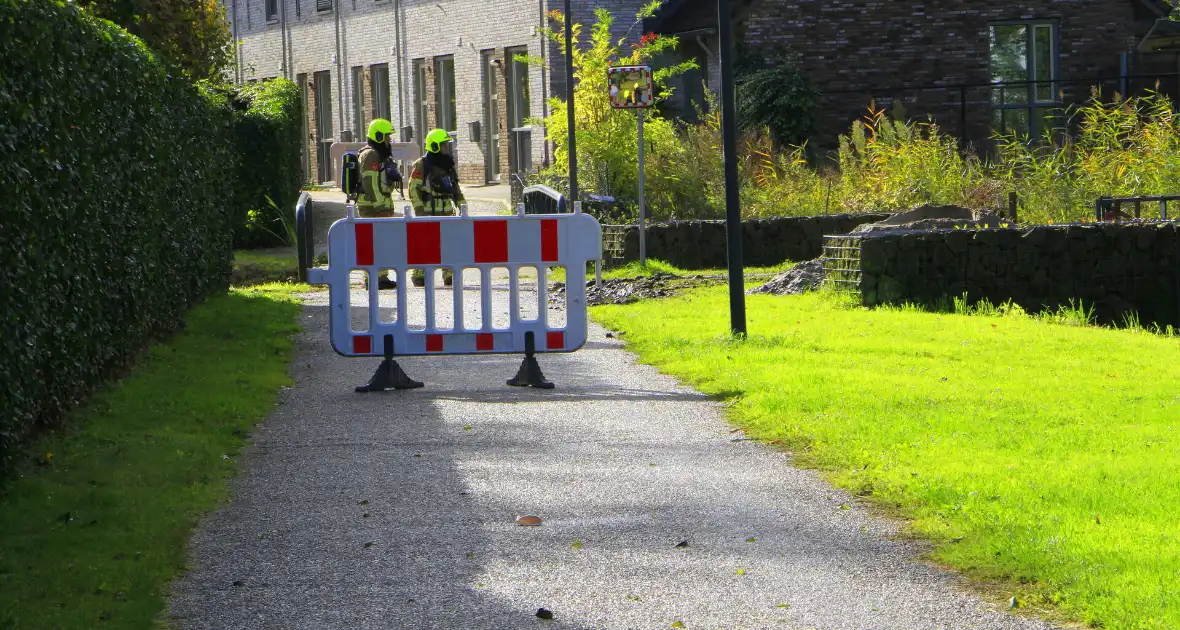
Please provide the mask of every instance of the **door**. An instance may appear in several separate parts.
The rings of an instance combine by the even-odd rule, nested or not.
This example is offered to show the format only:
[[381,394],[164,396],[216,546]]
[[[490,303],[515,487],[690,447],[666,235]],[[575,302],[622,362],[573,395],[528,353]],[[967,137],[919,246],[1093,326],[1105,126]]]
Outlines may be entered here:
[[485,177],[487,183],[497,183],[501,182],[500,161],[499,92],[498,81],[495,75],[494,56],[494,51],[484,51],[483,56],[483,78],[485,119],[484,123]]
[[331,181],[335,178],[330,151],[333,141],[331,82],[330,71],[323,71],[314,73],[314,89],[315,93],[317,158],[318,182],[322,183]]
[[311,180],[311,173],[309,159],[309,144],[311,140],[308,127],[308,106],[309,102],[308,83],[308,78],[305,72],[297,75],[297,82],[300,88],[301,95],[300,99],[301,131],[301,139],[300,146],[303,183],[309,183]]

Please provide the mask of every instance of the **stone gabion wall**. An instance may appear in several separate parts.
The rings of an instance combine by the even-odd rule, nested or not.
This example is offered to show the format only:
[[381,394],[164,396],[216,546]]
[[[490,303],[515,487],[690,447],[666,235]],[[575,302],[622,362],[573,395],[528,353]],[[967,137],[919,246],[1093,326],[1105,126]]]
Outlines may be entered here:
[[[846,233],[861,225],[887,219],[891,214],[871,214],[867,213],[800,217],[784,217],[743,221],[743,263],[748,266],[771,266],[787,261],[803,261],[818,258],[822,253],[824,235]],[[686,269],[724,268],[727,264],[727,241],[725,221],[677,221],[647,226],[647,256]],[[639,235],[637,226],[628,226],[623,237],[623,257],[614,261],[619,264],[639,260]]]
[[1093,307],[1100,323],[1121,324],[1129,313],[1138,313],[1141,323],[1180,326],[1180,240],[1175,222],[1130,225],[1048,226],[1023,229],[882,233],[860,236],[860,288],[865,306],[906,302],[941,306],[964,294],[973,302],[984,299],[996,304],[1010,300],[1030,311],[1055,308],[1079,300],[1087,307]]

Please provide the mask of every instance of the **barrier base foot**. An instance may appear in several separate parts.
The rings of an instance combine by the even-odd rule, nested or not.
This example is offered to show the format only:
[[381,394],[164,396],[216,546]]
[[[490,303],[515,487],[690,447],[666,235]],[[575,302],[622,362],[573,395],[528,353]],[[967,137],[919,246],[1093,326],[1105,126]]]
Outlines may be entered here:
[[381,391],[392,389],[398,390],[420,388],[424,386],[423,382],[415,381],[408,376],[396,361],[385,358],[368,384],[356,387],[355,391],[359,393]]
[[524,359],[520,368],[515,377],[507,381],[507,385],[517,387],[533,387],[541,389],[552,389],[556,386],[553,383],[546,380],[535,357],[529,356]]

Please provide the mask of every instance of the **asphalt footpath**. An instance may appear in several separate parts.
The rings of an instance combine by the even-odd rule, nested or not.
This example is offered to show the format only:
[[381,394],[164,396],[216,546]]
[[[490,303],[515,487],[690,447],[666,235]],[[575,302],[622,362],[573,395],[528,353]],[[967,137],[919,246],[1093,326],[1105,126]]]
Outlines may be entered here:
[[[790,456],[746,438],[723,420],[721,405],[637,362],[621,343],[594,326],[587,346],[573,355],[541,355],[540,364],[556,390],[507,388],[521,357],[503,356],[407,358],[400,362],[411,376],[428,384],[421,390],[359,394],[353,388],[368,381],[379,361],[339,357],[329,348],[326,293],[308,295],[292,371],[295,382],[252,436],[226,507],[208,516],[192,539],[188,574],[176,582],[168,613],[181,629],[667,629],[1043,629],[1051,626],[1010,612],[969,592],[957,577],[921,562],[922,544],[900,538],[897,524],[871,516],[848,495],[829,486],[814,472],[793,468]],[[516,523],[522,515],[539,516],[542,525],[529,527]],[[496,305],[506,310],[507,286],[496,288]],[[419,316],[423,301],[418,290],[408,304]]]

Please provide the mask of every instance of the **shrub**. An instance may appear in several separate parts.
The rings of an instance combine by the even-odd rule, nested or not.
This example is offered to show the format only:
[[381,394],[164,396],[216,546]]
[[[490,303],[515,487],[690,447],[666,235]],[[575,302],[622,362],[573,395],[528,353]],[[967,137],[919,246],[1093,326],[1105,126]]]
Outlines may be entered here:
[[739,125],[743,131],[756,133],[766,128],[777,147],[805,145],[815,128],[815,110],[818,105],[819,93],[815,86],[802,72],[794,60],[782,56],[771,66],[753,67],[743,72],[736,81]]
[[34,431],[54,425],[78,399],[123,366],[154,337],[177,328],[187,308],[226,286],[231,267],[231,227],[225,190],[232,187],[235,162],[230,137],[232,118],[224,99],[210,90],[199,90],[161,65],[140,41],[114,25],[86,15],[71,4],[51,1],[0,0],[0,186],[5,200],[0,207],[0,267],[5,270],[0,297],[0,477],[12,463],[16,447]]
[[244,86],[231,98],[235,99],[234,129],[239,157],[237,178],[238,186],[234,218],[234,239],[236,248],[245,248],[293,243],[294,209],[303,183],[300,90],[296,84],[286,79],[279,78]]

